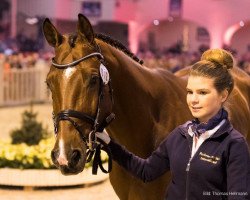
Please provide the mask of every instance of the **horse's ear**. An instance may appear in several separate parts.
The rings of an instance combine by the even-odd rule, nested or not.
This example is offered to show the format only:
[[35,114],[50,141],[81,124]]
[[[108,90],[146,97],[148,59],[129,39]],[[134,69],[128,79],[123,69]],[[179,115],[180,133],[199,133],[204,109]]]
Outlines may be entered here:
[[80,35],[80,37],[86,37],[86,39],[90,42],[88,43],[93,43],[94,39],[94,32],[92,26],[89,21],[84,15],[80,14],[78,14],[78,35]]
[[63,37],[57,30],[55,27],[48,18],[46,18],[43,23],[43,33],[46,39],[50,46],[55,47],[59,46],[62,43]]

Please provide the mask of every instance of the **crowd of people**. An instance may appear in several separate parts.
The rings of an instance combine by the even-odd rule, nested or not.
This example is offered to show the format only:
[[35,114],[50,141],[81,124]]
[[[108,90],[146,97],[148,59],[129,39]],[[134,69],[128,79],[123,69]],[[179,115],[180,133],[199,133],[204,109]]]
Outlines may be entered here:
[[[196,62],[200,57],[203,52],[209,48],[202,46],[195,52],[183,51],[178,47],[174,47],[162,50],[141,50],[137,53],[138,57],[144,61],[144,65],[150,68],[159,67],[166,69],[174,73],[175,72],[187,66],[189,66]],[[27,51],[18,51],[16,47],[12,45],[12,48],[0,48],[0,62],[4,69],[8,70],[13,68],[18,69],[41,66],[41,65],[46,65],[49,60],[53,57],[53,53],[48,51],[31,52]],[[237,66],[243,70],[250,75],[250,51],[246,51],[243,55],[236,54],[238,52],[228,47],[224,47],[224,49],[229,50],[235,56]],[[5,45],[0,45],[2,47]]]
[[11,69],[22,69],[41,66],[41,63],[45,63],[43,64],[46,65],[48,61],[49,61],[51,57],[51,53],[47,52],[46,53],[28,52],[29,53],[21,52],[17,52],[10,54],[0,53],[0,61],[1,65],[4,69],[4,71],[7,71]]
[[[160,67],[165,68],[174,73],[179,70],[187,66],[189,66],[193,64],[199,60],[203,52],[209,48],[207,47],[203,46],[200,48],[195,52],[184,51],[178,50],[178,48],[174,49],[154,50],[141,50],[138,54],[139,58],[143,60],[144,61],[144,65],[152,68],[156,67]],[[231,52],[234,56],[236,65],[250,75],[250,51],[246,51],[245,53],[241,55],[235,50],[227,46],[222,47]]]

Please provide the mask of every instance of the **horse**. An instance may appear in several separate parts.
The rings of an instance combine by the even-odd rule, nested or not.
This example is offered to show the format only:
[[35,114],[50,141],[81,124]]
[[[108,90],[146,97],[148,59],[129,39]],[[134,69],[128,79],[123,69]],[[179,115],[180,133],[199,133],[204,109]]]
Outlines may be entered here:
[[[143,65],[140,59],[119,42],[102,34],[95,34],[89,20],[80,13],[78,17],[77,33],[61,35],[49,19],[45,19],[43,26],[43,32],[47,42],[55,49],[55,56],[46,79],[47,84],[52,94],[56,141],[51,156],[54,163],[60,170],[62,174],[68,175],[80,173],[84,168],[88,155],[88,149],[93,149],[93,129],[98,131],[98,125],[102,124],[112,138],[135,154],[143,158],[148,157],[157,147],[162,140],[177,126],[191,119],[191,114],[186,104],[186,80],[179,77],[161,68],[148,68]],[[165,191],[171,176],[168,172],[156,180],[149,183],[144,183],[131,175],[116,163],[113,163],[113,168],[109,175],[111,184],[120,200],[158,200],[164,198]],[[115,112],[115,119],[110,123],[112,117]]]

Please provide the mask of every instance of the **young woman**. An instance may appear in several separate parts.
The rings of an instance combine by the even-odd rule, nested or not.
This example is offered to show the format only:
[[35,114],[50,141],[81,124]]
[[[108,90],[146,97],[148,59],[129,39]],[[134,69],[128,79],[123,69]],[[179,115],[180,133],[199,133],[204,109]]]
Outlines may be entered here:
[[111,139],[107,134],[97,133],[97,137],[107,143],[112,153],[114,160],[135,176],[141,179],[145,182],[154,180],[170,169],[172,176],[172,180],[168,188],[165,199],[171,200],[198,199],[196,200],[211,199],[249,199],[250,191],[250,156],[248,146],[243,136],[236,130],[232,126],[228,119],[228,114],[223,105],[227,99],[233,88],[234,82],[229,70],[233,67],[233,57],[229,52],[220,49],[207,50],[202,56],[201,60],[192,66],[188,80],[187,87],[187,104],[195,120],[189,121],[173,130],[170,134],[147,159],[143,159],[136,156],[131,153]]

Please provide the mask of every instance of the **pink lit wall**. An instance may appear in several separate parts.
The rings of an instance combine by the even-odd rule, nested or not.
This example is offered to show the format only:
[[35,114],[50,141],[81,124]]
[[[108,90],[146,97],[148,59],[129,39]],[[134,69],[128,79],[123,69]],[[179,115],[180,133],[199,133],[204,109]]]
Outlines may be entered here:
[[[33,16],[37,15],[44,16],[54,19],[75,20],[77,20],[77,17],[78,13],[82,12],[81,7],[83,0],[18,0],[17,3],[17,7],[18,12],[20,12],[24,13],[29,16]],[[113,20],[114,18],[114,8],[115,0],[102,0],[101,3],[102,8],[102,12],[100,17],[92,18],[89,19],[94,23],[99,20]]]
[[[237,29],[232,31],[232,26],[237,25],[241,20],[245,22],[250,20],[250,0],[183,0],[182,16],[183,22],[204,26],[208,31],[210,35],[210,47],[221,47],[224,43],[229,44]],[[126,23],[129,25],[129,44],[132,51],[137,52],[139,41],[143,34],[145,35],[145,30],[152,24],[153,20],[158,20],[162,21],[167,20],[169,13],[169,0],[91,0],[94,1],[100,1],[102,4],[102,13],[100,17],[90,18],[92,24],[96,24],[99,20],[106,21],[116,21]],[[77,14],[81,11],[81,7],[83,0],[17,0],[17,10],[30,16],[41,15],[54,19],[74,21],[77,20]],[[167,43],[171,40],[166,37],[167,34],[171,39],[173,35],[179,36],[180,31],[179,29],[178,33],[174,32],[178,27],[167,29],[165,26],[159,34]],[[192,28],[189,28],[190,32],[190,48],[192,49],[199,44],[192,35]]]
[[18,0],[17,3],[17,12],[19,13],[23,13],[31,17],[33,17],[37,15],[44,16],[46,16],[50,18],[54,18],[55,14],[56,6],[56,2],[51,0],[44,0],[40,1],[34,0]]
[[217,47],[221,47],[224,42],[224,35],[229,27],[241,21],[241,20],[245,20],[250,18],[249,16],[250,4],[249,0],[239,0],[241,1],[233,0],[208,0],[204,1],[198,0],[183,0],[183,18],[202,24],[209,30],[211,37],[211,47],[213,48]]
[[[152,22],[141,34],[139,38],[140,42],[148,44],[148,35],[149,33],[153,33],[155,39],[155,43],[157,47],[161,49],[168,48],[174,45],[177,41],[184,40],[184,34],[188,34],[188,38],[187,45],[188,51],[192,52],[197,50],[201,44],[209,45],[209,41],[207,40],[198,39],[197,36],[196,32],[197,28],[199,25],[195,23],[189,21],[179,20],[174,20],[172,23],[167,20],[163,21],[160,21],[160,24],[156,27]],[[184,25],[186,28],[186,33],[184,33]]]
[[134,3],[130,1],[126,1],[120,0],[115,3],[114,15],[114,19],[116,19],[116,21],[124,22],[127,23],[132,20],[132,21],[135,20],[136,16],[135,17],[136,13],[137,5]]
[[119,0],[117,5],[115,9],[115,14],[114,16],[116,21],[128,22],[132,20],[132,21],[136,21],[140,23],[147,23],[155,19],[166,19],[168,15],[168,8],[169,0],[140,0],[136,1],[130,0]]
[[120,0],[119,6],[116,7],[115,16],[114,14],[115,18],[116,21],[125,22],[129,24],[129,40],[130,48],[133,52],[137,52],[138,48],[139,40],[141,34],[149,24],[151,24],[155,19],[159,20],[168,18],[168,8],[169,0],[156,0],[158,1],[152,0],[133,1],[131,0]]
[[138,1],[138,7],[137,11],[136,20],[140,22],[144,22],[144,23],[153,21],[155,19],[161,20],[167,18],[169,14],[169,0],[145,0],[141,1]]
[[[69,0],[55,0],[56,7],[56,11],[55,15],[57,19],[64,19],[73,20],[77,20],[77,17],[78,13],[82,13],[82,7],[81,9],[82,3],[85,1],[81,0],[73,0],[75,1]],[[115,0],[111,0],[99,1],[95,0],[93,1],[100,2],[101,2],[101,15],[98,17],[91,17],[89,18],[92,23],[96,23],[100,19],[104,21],[107,20],[113,20],[114,16],[114,8]]]
[[250,22],[248,22],[245,26],[238,30],[233,36],[231,40],[231,44],[232,48],[237,49],[237,50],[240,56],[246,52],[247,50],[247,48],[250,44]]
[[[250,8],[250,4],[249,0],[208,0],[204,1],[200,0],[183,0],[183,8],[182,19],[193,23],[201,25],[207,29],[210,35],[210,48],[222,47],[223,44],[230,40],[230,38],[225,39],[226,37],[227,29],[233,25],[238,23],[242,20],[244,21],[250,19],[249,12]],[[168,16],[168,10],[169,0],[149,0],[137,1],[134,5],[129,5],[130,0],[125,1],[119,0],[124,3],[118,8],[116,8],[115,20],[131,23],[132,22],[130,33],[130,39],[129,37],[131,48],[136,51],[138,44],[138,39],[140,38],[140,34],[144,31],[143,27],[147,27],[151,24],[154,19],[162,20],[166,20]],[[190,37],[191,43],[197,42]],[[234,36],[232,33],[230,37]]]

